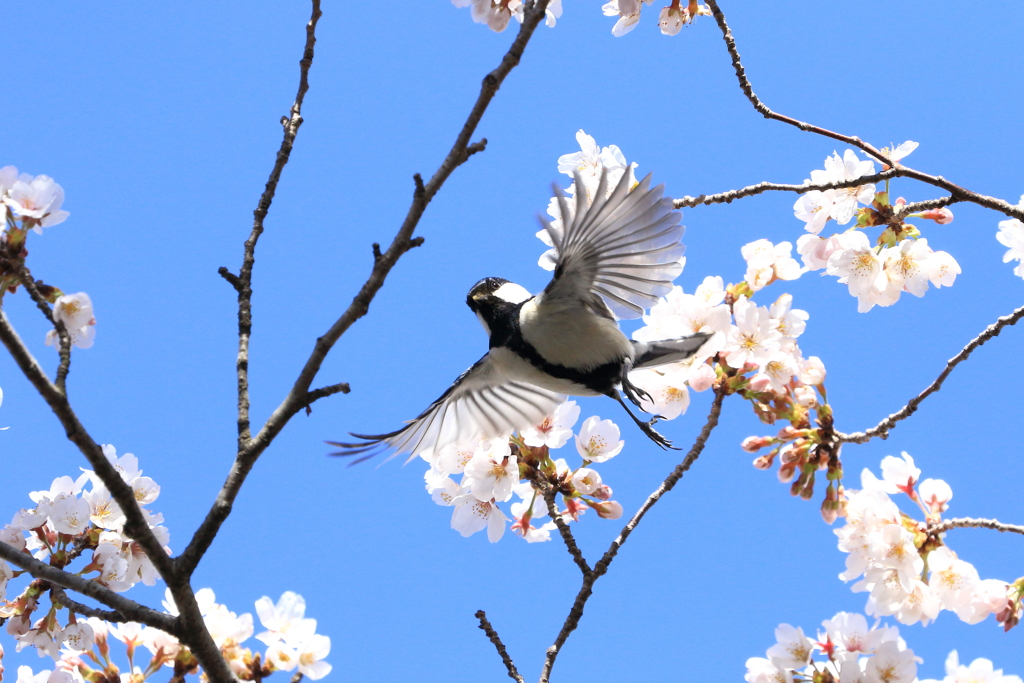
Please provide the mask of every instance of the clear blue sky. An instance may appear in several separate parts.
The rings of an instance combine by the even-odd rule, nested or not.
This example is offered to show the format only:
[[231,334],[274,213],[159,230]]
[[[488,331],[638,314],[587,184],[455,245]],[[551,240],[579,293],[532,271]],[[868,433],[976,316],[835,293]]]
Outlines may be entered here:
[[[597,3],[568,3],[556,29],[541,28],[478,128],[489,147],[456,172],[428,209],[417,231],[427,242],[403,258],[365,317],[335,347],[318,384],[348,381],[353,393],[325,400],[295,419],[259,463],[196,577],[235,612],[250,611],[257,598],[295,589],[332,642],[333,680],[504,681],[504,669],[472,615],[486,609],[524,675],[533,680],[579,586],[579,573],[560,542],[528,545],[511,536],[492,546],[482,534],[463,540],[422,488],[423,462],[345,468],[322,443],[351,431],[387,431],[415,415],[486,349],[486,339],[463,301],[468,288],[484,275],[507,276],[536,291],[546,283],[534,216],[546,207],[559,155],[577,150],[573,134],[582,127],[602,145],[616,144],[674,196],[721,191],[761,181],[800,182],[839,145],[758,116],[739,92],[718,29],[708,17],[671,38],[660,35],[650,6],[635,31],[616,40]],[[16,0],[3,5],[7,52],[0,164],[52,176],[66,189],[69,221],[28,242],[33,273],[69,292],[88,291],[98,319],[96,345],[74,354],[68,392],[93,437],[139,457],[141,467],[163,487],[158,503],[179,552],[207,510],[232,462],[235,440],[235,296],[216,268],[238,268],[254,209],[281,139],[279,120],[293,101],[308,9],[305,2],[39,3]],[[408,209],[414,172],[433,173],[461,126],[480,84],[514,38],[472,23],[468,12],[437,2],[325,3],[302,127],[257,253],[251,371],[254,419],[263,420],[280,401],[316,339],[345,308],[370,269],[372,242],[388,243]],[[738,444],[747,435],[765,433],[747,404],[732,398],[700,462],[642,523],[597,589],[555,669],[556,680],[741,680],[746,658],[764,654],[780,621],[813,630],[839,610],[863,611],[865,599],[836,578],[845,560],[814,504],[793,500],[773,474],[754,470]],[[907,164],[1014,202],[1023,192],[1019,37],[1024,7],[1007,1],[966,8],[923,3],[843,2],[723,2],[754,86],[769,107],[883,145],[912,139],[922,143]],[[834,279],[808,275],[786,288],[811,317],[800,347],[824,360],[840,430],[870,427],[928,384],[951,356],[992,321],[1024,303],[1024,283],[1002,262],[994,212],[959,205],[950,226],[927,226],[930,245],[954,254],[964,271],[954,286],[864,314]],[[849,447],[843,453],[850,484],[885,455],[909,451],[927,476],[947,479],[955,493],[951,513],[1024,523],[1020,478],[1024,417],[1020,397],[1024,330],[1011,328],[983,348],[885,442]],[[39,398],[7,357],[0,357],[4,466],[0,518],[27,504],[27,494],[86,464]],[[741,245],[758,238],[795,241],[803,232],[788,193],[684,212],[688,265],[678,282],[689,292],[707,275],[742,279]],[[958,647],[963,662],[985,655],[1009,673],[1024,674],[1020,628],[1004,636],[992,621],[969,628],[947,611],[932,626],[900,628],[910,647],[924,659],[921,678],[941,678],[945,654]],[[629,515],[680,457],[647,443],[607,400],[592,400],[582,410],[621,421],[627,449],[602,471]],[[1024,540],[985,530],[955,530],[948,542],[987,577],[1012,580],[1024,573]],[[45,322],[22,293],[5,298],[5,311],[49,369],[57,355],[43,344]],[[594,562],[620,528],[589,514],[575,530],[586,555]],[[706,393],[663,431],[681,445],[691,442],[708,410]],[[940,196],[935,189],[896,180],[893,191],[913,201]],[[47,664],[5,642],[7,666]],[[159,588],[129,593],[157,605]]]

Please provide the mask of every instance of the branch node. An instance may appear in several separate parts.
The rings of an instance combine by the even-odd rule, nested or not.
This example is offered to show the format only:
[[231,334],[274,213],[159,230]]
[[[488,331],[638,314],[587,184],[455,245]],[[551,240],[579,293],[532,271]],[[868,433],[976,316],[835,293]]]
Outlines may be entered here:
[[421,174],[415,172],[413,178],[415,186],[414,195],[414,200],[418,202],[422,202],[425,196],[426,192]]
[[234,275],[228,268],[222,266],[217,270],[218,274],[231,284],[236,291],[241,292],[242,290],[242,283],[238,276]]
[[424,242],[425,238],[421,236],[417,236],[409,240],[408,244],[408,248],[411,249],[421,246]]
[[379,243],[372,243],[372,250],[375,262],[379,261],[382,257],[382,254]]

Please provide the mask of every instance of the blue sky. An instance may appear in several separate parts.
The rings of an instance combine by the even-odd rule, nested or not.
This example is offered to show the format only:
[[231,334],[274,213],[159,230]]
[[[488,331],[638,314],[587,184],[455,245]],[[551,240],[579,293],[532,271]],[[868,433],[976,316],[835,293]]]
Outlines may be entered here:
[[[556,28],[541,28],[477,129],[490,145],[452,175],[416,229],[427,241],[400,261],[369,312],[336,346],[317,383],[350,382],[353,392],[320,402],[293,422],[261,459],[195,579],[236,612],[251,611],[254,599],[292,589],[304,595],[321,632],[332,637],[334,680],[502,680],[505,670],[472,615],[484,608],[528,681],[536,674],[579,586],[579,573],[559,541],[529,546],[510,535],[494,546],[481,535],[463,540],[422,488],[423,462],[344,467],[322,442],[352,431],[387,431],[415,415],[486,350],[486,339],[463,300],[481,276],[505,276],[536,292],[545,285],[534,216],[546,208],[559,155],[575,151],[578,128],[621,149],[673,197],[722,191],[762,181],[800,182],[840,145],[758,116],[740,93],[715,22],[706,17],[671,38],[660,35],[650,6],[635,31],[617,40],[597,3],[566,3]],[[68,291],[90,293],[98,320],[96,346],[74,354],[68,393],[93,437],[139,457],[141,467],[164,488],[153,508],[166,515],[173,550],[181,551],[224,480],[234,452],[235,294],[216,272],[221,265],[237,271],[254,209],[281,139],[279,120],[293,100],[309,7],[302,2],[4,3],[8,58],[0,164],[54,177],[67,191],[68,222],[28,241],[33,274]],[[301,130],[257,252],[251,373],[254,420],[265,419],[285,394],[314,342],[346,307],[371,268],[371,242],[389,243],[409,207],[413,173],[432,174],[455,138],[485,76],[514,38],[471,23],[468,11],[437,3],[325,3]],[[771,472],[755,471],[739,442],[765,432],[744,402],[733,398],[698,464],[643,522],[602,580],[555,667],[556,680],[741,680],[746,658],[764,654],[780,621],[813,629],[840,610],[862,611],[865,599],[836,578],[845,560],[814,504],[793,500]],[[1018,119],[1022,67],[1017,46],[1024,7],[992,2],[982,11],[937,11],[931,3],[836,3],[723,2],[754,87],[769,107],[882,146],[911,139],[922,143],[907,164],[1012,202],[1024,192]],[[967,340],[1023,303],[1024,287],[994,237],[1000,215],[958,204],[952,225],[926,225],[930,245],[953,254],[964,270],[954,286],[864,314],[835,279],[809,274],[784,288],[811,317],[800,347],[824,360],[838,427],[849,432],[872,426],[926,386]],[[955,491],[951,513],[1024,523],[1020,489],[1022,330],[1011,328],[985,346],[888,439],[843,451],[849,486],[886,455],[909,451],[927,476],[946,479]],[[4,516],[29,503],[26,494],[86,464],[8,357],[0,357],[5,474],[0,481]],[[688,264],[678,283],[690,292],[707,274],[742,279],[741,245],[759,238],[794,241],[803,233],[788,193],[684,211]],[[949,649],[1024,674],[1020,629],[1004,635],[991,621],[970,628],[946,612],[933,625],[900,630],[924,661],[921,678],[939,678]],[[602,471],[629,515],[678,462],[643,439],[608,400],[583,401],[583,412],[620,421],[627,448]],[[1024,573],[1024,542],[984,530],[954,530],[949,544],[985,576],[1012,580]],[[43,344],[45,322],[22,293],[4,298],[5,312],[49,369],[57,355]],[[575,531],[586,556],[594,562],[620,528],[589,514]],[[679,444],[690,444],[703,422],[711,396],[704,394],[663,431]],[[900,179],[892,192],[915,202],[941,193]],[[7,642],[6,664],[45,664]],[[161,589],[136,589],[129,595],[156,603]]]

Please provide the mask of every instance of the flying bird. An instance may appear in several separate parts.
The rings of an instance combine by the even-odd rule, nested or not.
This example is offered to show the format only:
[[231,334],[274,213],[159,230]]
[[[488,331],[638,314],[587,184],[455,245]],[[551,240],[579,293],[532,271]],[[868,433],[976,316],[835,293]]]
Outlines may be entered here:
[[629,371],[677,362],[693,356],[711,335],[700,333],[672,340],[646,342],[629,340],[618,327],[617,319],[636,318],[672,289],[672,280],[682,272],[681,258],[686,248],[679,242],[685,229],[671,199],[663,196],[663,184],[650,189],[650,174],[632,189],[631,174],[625,172],[609,195],[607,171],[603,171],[591,205],[581,177],[576,173],[574,207],[555,185],[562,226],[540,220],[558,254],[552,279],[541,293],[533,296],[526,289],[503,278],[487,277],[473,285],[465,301],[489,334],[489,350],[420,415],[395,431],[379,435],[350,434],[361,441],[351,443],[327,442],[341,449],[334,455],[360,456],[353,464],[385,451],[410,454],[410,460],[424,451],[436,452],[450,443],[477,438],[494,438],[541,422],[568,396],[607,396],[617,401],[646,435],[662,448],[671,448],[671,442],[653,428],[660,415],[644,422],[623,402],[622,393],[638,407],[649,394],[629,381]]

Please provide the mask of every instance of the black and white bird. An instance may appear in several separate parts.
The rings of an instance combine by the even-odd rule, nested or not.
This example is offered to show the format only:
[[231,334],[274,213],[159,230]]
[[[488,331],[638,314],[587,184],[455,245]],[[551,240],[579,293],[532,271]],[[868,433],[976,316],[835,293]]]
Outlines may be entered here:
[[575,176],[575,204],[573,208],[556,185],[562,227],[540,220],[558,254],[553,277],[542,292],[534,296],[518,284],[494,276],[478,281],[465,300],[490,337],[489,350],[417,418],[392,433],[375,435],[351,434],[359,443],[328,442],[340,448],[336,455],[362,455],[356,463],[385,450],[410,454],[410,459],[425,451],[436,452],[450,443],[478,438],[492,438],[541,423],[568,396],[608,396],[619,402],[646,435],[664,449],[672,444],[652,427],[660,415],[647,422],[638,418],[623,401],[621,392],[639,407],[648,394],[628,380],[629,371],[680,361],[692,356],[711,335],[700,333],[676,339],[650,342],[632,341],[621,332],[616,319],[636,318],[671,290],[674,278],[683,270],[680,260],[686,247],[679,242],[685,230],[670,198],[664,197],[662,185],[650,189],[650,175],[631,189],[631,174],[625,173],[609,195],[607,173],[603,171],[589,207],[581,177]]

